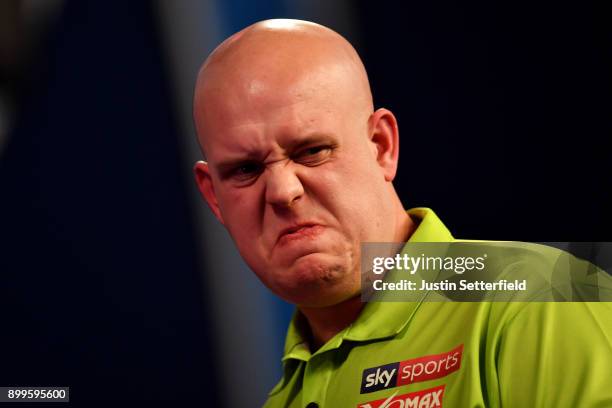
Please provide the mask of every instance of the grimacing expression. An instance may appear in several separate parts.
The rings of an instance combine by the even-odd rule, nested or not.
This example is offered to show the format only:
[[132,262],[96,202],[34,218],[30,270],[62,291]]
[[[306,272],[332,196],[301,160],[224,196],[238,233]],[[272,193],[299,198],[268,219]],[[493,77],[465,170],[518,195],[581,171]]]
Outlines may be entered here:
[[198,162],[195,167],[196,179],[202,194],[217,217],[228,230],[245,262],[272,291],[289,302],[307,306],[330,306],[359,294],[360,280],[360,242],[391,240],[389,233],[391,226],[385,216],[393,211],[387,199],[391,181],[395,173],[395,163],[389,164],[385,156],[385,133],[396,124],[393,115],[387,110],[372,111],[357,93],[350,66],[332,60],[294,57],[280,67],[273,56],[263,61],[242,62],[234,55],[231,63],[208,67],[205,75],[199,79],[195,94],[194,119],[207,162]]

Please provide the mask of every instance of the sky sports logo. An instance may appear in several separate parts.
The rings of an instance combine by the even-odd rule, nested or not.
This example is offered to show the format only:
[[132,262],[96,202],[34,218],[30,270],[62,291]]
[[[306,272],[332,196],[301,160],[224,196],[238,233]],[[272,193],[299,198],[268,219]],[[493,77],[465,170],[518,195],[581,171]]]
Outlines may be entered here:
[[463,348],[463,343],[449,352],[421,357],[366,369],[363,371],[360,394],[363,394],[414,383],[431,380],[443,377],[459,369],[461,364]]
[[357,405],[357,408],[442,408],[443,395],[445,386],[441,384],[441,386],[401,395],[397,396],[398,391],[395,392],[389,397]]

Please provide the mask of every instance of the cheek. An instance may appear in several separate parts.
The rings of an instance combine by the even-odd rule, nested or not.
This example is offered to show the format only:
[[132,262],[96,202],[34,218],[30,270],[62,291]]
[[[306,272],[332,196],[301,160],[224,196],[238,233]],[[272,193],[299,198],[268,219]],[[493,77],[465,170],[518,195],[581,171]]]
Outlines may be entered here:
[[338,161],[321,172],[316,172],[311,179],[315,199],[340,223],[343,230],[355,240],[364,240],[369,234],[367,230],[372,224],[376,225],[379,221],[372,219],[373,215],[380,212],[380,200],[385,197],[384,178],[379,168],[365,161],[372,158],[359,157],[352,160],[348,159]]
[[309,180],[312,187],[312,197],[316,201],[340,223],[345,231],[352,229],[352,227],[357,227],[356,222],[356,217],[361,215],[361,203],[364,197],[363,185],[363,181],[348,169],[341,166],[336,165],[329,167],[323,171],[313,173]]
[[258,205],[259,201],[256,191],[250,188],[245,188],[241,189],[233,189],[217,195],[219,207],[225,226],[236,242],[244,238],[253,239],[254,235],[259,233],[258,226]]
[[225,226],[242,258],[252,270],[258,270],[265,256],[265,252],[262,247],[261,236],[262,238],[262,228],[261,221],[258,210],[257,199],[255,196],[251,197],[250,192],[241,190],[224,196],[219,199],[219,203]]

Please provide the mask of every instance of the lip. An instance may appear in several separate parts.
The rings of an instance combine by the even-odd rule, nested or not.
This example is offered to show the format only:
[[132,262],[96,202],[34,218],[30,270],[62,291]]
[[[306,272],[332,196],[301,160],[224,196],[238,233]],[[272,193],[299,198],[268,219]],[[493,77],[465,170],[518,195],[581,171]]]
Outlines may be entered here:
[[286,242],[295,239],[299,239],[308,237],[312,237],[320,231],[322,227],[320,224],[309,222],[304,222],[293,225],[282,230],[279,234],[277,240],[277,244]]

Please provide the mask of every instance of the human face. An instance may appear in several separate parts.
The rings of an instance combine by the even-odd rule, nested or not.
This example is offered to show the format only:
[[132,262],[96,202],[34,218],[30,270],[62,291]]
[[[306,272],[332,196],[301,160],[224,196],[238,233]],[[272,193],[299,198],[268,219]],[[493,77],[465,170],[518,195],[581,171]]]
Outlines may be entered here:
[[377,158],[378,147],[372,136],[372,114],[359,107],[349,91],[338,86],[342,81],[328,74],[317,76],[309,75],[282,87],[270,87],[263,83],[253,81],[242,87],[206,90],[206,103],[195,110],[196,123],[209,163],[200,162],[195,166],[196,179],[204,197],[217,217],[226,227],[248,265],[271,290],[292,303],[307,306],[329,306],[343,301],[359,293],[359,250],[361,241],[384,241],[391,229],[385,217],[390,211],[387,196],[389,187]]

